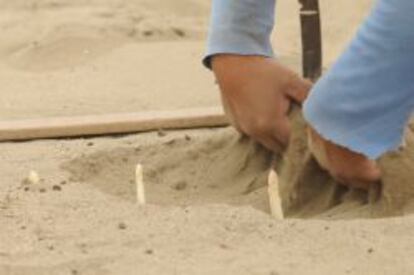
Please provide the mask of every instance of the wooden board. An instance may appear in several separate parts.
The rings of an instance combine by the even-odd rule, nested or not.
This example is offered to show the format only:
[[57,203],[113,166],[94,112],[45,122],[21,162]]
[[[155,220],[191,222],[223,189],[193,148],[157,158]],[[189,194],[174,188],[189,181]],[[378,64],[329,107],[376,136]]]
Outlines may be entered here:
[[97,115],[73,117],[47,118],[26,120],[0,121],[0,141],[12,141],[36,139],[87,136],[94,135],[117,134],[140,132],[162,129],[181,129],[211,127],[227,126],[229,123],[221,108],[215,107],[210,108],[200,108],[170,111],[157,111],[134,113]]

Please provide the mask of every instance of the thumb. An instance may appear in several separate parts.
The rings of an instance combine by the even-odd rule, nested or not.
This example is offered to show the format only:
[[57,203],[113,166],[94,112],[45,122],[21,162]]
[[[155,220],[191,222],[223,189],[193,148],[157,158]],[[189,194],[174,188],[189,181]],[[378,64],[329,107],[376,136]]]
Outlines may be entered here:
[[279,142],[282,146],[287,147],[289,143],[291,128],[289,117],[285,116],[275,121],[276,125],[275,129],[273,133],[274,138]]
[[312,82],[306,79],[302,79],[298,77],[296,80],[292,81],[292,83],[288,88],[286,91],[286,95],[291,99],[295,101],[300,104],[304,102],[308,95],[312,87]]

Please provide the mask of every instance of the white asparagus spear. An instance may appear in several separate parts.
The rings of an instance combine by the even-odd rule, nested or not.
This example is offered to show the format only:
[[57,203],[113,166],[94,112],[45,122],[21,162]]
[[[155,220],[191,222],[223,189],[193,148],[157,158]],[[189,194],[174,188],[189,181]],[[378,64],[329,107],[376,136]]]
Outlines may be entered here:
[[268,177],[268,191],[270,207],[271,215],[276,219],[280,220],[284,219],[284,216],[282,206],[282,202],[280,197],[279,188],[279,181],[277,173],[272,169],[271,170]]
[[143,178],[143,168],[141,164],[137,164],[136,169],[136,189],[137,203],[140,205],[145,205],[146,201],[145,194],[145,190]]

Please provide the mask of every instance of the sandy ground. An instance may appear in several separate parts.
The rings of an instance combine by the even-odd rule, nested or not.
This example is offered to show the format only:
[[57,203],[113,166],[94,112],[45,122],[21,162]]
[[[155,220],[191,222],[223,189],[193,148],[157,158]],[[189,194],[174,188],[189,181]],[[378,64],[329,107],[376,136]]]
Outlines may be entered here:
[[[119,0],[94,1],[90,0],[75,1],[27,0],[14,1],[0,0],[0,30],[2,38],[0,45],[0,76],[2,80],[2,95],[0,99],[0,117],[4,119],[28,118],[52,116],[92,114],[192,107],[218,105],[219,101],[212,75],[200,65],[205,45],[204,41],[208,23],[209,1],[182,0],[178,1],[144,0],[125,1]],[[370,1],[359,1],[357,6],[344,0],[333,3],[322,0],[322,12],[326,21],[324,25],[325,41],[325,65],[331,64],[353,33],[358,23],[366,12]],[[300,53],[299,27],[296,1],[280,1],[274,38],[275,50],[285,64],[299,71]]]
[[[233,129],[206,129],[199,130],[84,139],[36,141],[18,143],[1,143],[0,234],[0,275],[172,274],[412,274],[414,269],[412,262],[414,219],[410,211],[386,218],[373,219],[353,214],[355,210],[366,207],[367,202],[342,208],[340,203],[330,209],[315,211],[299,219],[292,214],[289,219],[277,221],[270,218],[265,184],[271,156],[249,140],[241,139]],[[209,1],[115,0],[26,0],[14,1],[0,0],[0,75],[2,82],[0,118],[11,119],[179,108],[219,105],[219,100],[212,75],[200,66],[208,17]],[[325,39],[325,65],[329,66],[346,44],[370,5],[370,1],[322,1]],[[294,68],[299,69],[299,47],[296,5],[295,1],[279,0],[278,29],[273,39],[283,62]],[[134,169],[137,163],[143,163],[149,205],[141,208],[135,203]],[[24,180],[30,170],[37,170],[42,181],[29,186]],[[410,171],[411,160],[406,159],[401,167]],[[387,177],[397,177],[395,168]]]

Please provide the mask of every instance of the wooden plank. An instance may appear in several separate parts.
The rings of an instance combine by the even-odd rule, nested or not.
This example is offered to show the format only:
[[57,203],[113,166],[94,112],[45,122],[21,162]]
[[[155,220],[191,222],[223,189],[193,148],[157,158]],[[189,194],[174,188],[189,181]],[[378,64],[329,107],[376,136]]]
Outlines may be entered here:
[[135,113],[97,115],[73,117],[60,117],[24,120],[0,121],[0,141],[12,141],[36,139],[87,136],[94,135],[119,134],[139,132],[163,129],[182,129],[212,127],[227,126],[229,123],[221,108],[214,107],[212,108],[200,108],[169,111],[155,111]]

